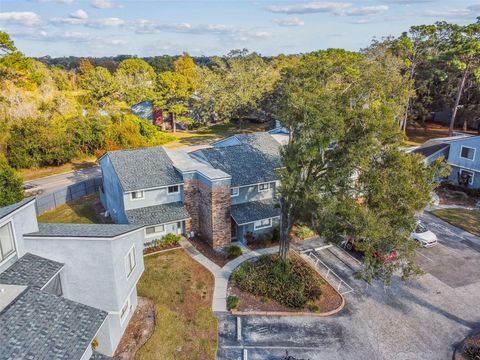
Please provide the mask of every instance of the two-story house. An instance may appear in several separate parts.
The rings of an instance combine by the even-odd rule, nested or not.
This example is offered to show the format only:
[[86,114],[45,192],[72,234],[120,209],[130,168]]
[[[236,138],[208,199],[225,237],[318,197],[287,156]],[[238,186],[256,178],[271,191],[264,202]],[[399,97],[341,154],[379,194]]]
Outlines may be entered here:
[[447,163],[451,166],[452,170],[448,180],[459,185],[475,188],[480,188],[480,136],[460,133],[456,133],[454,136],[442,138],[432,139],[428,141],[418,148],[411,152],[423,155],[428,164],[439,158],[443,157]]
[[281,144],[269,133],[255,133],[232,136],[214,143],[212,147],[187,153],[179,150],[166,150],[161,147],[108,152],[100,159],[103,177],[103,190],[101,194],[101,200],[110,215],[116,223],[140,224],[146,226],[146,240],[160,238],[168,233],[196,234],[203,238],[214,248],[226,246],[233,240],[245,241],[247,234],[258,235],[272,231],[279,223],[280,210],[275,203],[275,196],[278,183],[276,169],[281,166],[280,151]]
[[136,285],[144,269],[143,256],[144,230],[142,226],[93,224],[47,224],[37,223],[34,199],[27,199],[16,204],[0,208],[0,359],[103,359],[114,354],[137,304]]

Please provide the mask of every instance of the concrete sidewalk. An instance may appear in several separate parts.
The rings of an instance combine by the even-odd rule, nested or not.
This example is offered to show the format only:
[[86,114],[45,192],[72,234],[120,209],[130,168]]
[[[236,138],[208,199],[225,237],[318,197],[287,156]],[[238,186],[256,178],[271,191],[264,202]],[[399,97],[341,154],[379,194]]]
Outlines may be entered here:
[[256,250],[252,250],[242,244],[238,244],[242,249],[243,254],[235,259],[229,262],[222,268],[202,254],[187,240],[182,240],[180,244],[192,258],[209,270],[214,276],[214,282],[215,282],[213,295],[212,308],[213,312],[223,312],[227,311],[227,294],[228,282],[232,272],[236,268],[243,262],[265,254],[272,254],[278,252],[278,246]]

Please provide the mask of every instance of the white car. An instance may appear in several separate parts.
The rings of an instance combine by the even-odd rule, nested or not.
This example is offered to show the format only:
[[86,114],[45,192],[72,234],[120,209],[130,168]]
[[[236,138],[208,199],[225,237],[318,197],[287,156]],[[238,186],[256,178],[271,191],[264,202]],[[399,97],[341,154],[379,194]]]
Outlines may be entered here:
[[422,246],[423,247],[431,247],[437,244],[437,236],[431,231],[420,221],[417,221],[417,226],[414,232],[411,233],[411,238],[419,242]]

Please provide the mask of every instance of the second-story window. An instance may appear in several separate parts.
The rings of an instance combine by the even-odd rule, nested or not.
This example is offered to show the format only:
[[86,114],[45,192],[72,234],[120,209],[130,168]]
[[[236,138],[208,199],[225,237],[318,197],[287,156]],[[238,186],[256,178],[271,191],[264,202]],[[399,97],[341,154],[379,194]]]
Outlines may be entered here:
[[179,191],[179,186],[177,185],[173,185],[175,186],[169,186],[168,189],[168,193],[171,194],[178,193]]
[[144,197],[144,191],[133,191],[135,192],[131,192],[131,199],[134,200],[143,199]]
[[239,188],[237,187],[235,188],[231,188],[231,197],[234,197],[239,195]]
[[268,183],[263,183],[258,185],[258,191],[266,191],[270,188],[270,184]]
[[132,247],[129,251],[125,257],[125,266],[127,278],[128,279],[132,273],[136,265],[135,252],[135,246],[132,246]]
[[11,255],[15,253],[15,247],[12,228],[11,223],[7,223],[7,224],[1,227],[0,228],[0,262],[1,262]]
[[470,160],[474,160],[475,154],[475,149],[470,147],[462,146],[461,148],[461,152],[460,157],[466,159]]

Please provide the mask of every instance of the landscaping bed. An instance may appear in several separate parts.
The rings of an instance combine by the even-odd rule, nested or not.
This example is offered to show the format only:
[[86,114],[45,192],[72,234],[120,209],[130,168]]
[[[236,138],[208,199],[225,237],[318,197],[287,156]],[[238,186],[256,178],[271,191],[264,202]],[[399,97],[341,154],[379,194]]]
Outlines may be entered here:
[[475,210],[471,210],[460,208],[444,208],[431,211],[433,214],[443,220],[470,233],[475,235],[480,236],[480,211]]
[[457,348],[454,355],[454,360],[480,360],[480,330],[477,333],[465,339]]
[[216,356],[218,323],[211,309],[214,281],[213,275],[189,256],[183,249],[179,249],[153,255],[144,258],[145,264],[145,270],[137,286],[139,296],[146,297],[152,300],[155,304],[156,316],[155,329],[151,337],[137,353],[135,359],[140,360],[213,360]]
[[232,273],[228,288],[229,301],[229,307],[241,312],[261,312],[306,313],[317,314],[328,313],[340,308],[343,303],[341,295],[308,264],[302,259],[292,254],[290,258],[289,270],[285,274],[277,254],[273,255],[265,255],[253,261],[244,263]]
[[439,203],[442,205],[454,205],[474,208],[480,200],[480,192],[477,191],[479,190],[465,189],[461,187],[448,184],[444,184],[438,188],[436,192],[439,197]]
[[180,248],[179,241],[180,243],[181,238],[179,235],[173,234],[167,234],[162,238],[153,240],[144,244],[143,254],[146,255],[154,253],[161,251],[169,250],[177,248]]
[[194,247],[201,253],[216,264],[222,268],[226,263],[228,261],[226,257],[226,253],[221,252],[215,250],[203,240],[196,237],[189,240]]

